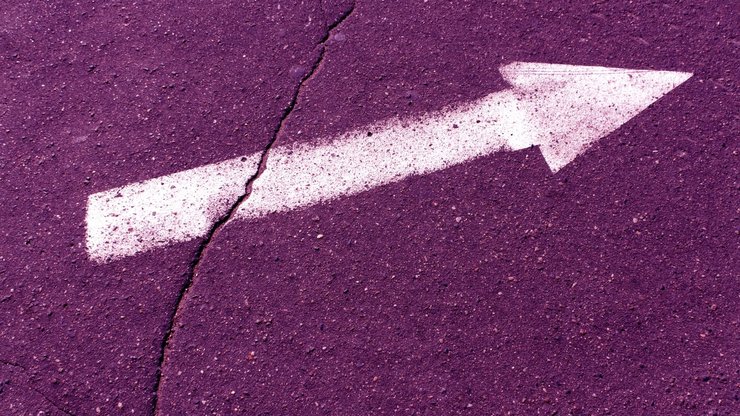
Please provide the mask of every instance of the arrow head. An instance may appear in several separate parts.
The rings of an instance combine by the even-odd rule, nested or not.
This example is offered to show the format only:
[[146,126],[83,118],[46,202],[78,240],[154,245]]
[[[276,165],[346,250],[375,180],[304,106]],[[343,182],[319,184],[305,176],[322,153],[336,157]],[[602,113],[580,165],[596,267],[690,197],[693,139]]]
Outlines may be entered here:
[[691,77],[691,73],[680,72],[624,69],[604,67],[515,62],[501,67],[500,71],[504,78],[512,87],[512,91],[518,99],[517,108],[526,119],[528,133],[511,139],[508,144],[515,150],[535,145],[539,147],[551,170],[556,172],[586,150],[592,143],[616,129],[670,91]]

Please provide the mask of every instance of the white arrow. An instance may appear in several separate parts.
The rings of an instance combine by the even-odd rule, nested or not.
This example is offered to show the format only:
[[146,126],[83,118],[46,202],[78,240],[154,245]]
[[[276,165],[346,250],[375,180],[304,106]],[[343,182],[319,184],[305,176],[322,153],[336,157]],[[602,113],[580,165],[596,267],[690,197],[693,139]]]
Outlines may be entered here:
[[[266,169],[253,185],[252,192],[236,213],[236,218],[254,218],[311,205],[360,192],[409,177],[439,170],[499,151],[510,151],[538,145],[551,171],[556,172],[588,148],[590,144],[619,127],[665,94],[691,77],[691,73],[517,62],[499,68],[511,87],[474,102],[411,120],[391,120],[310,144],[276,147],[270,153]],[[244,181],[255,172],[261,155],[254,154],[92,194],[87,201],[87,250],[92,259],[100,262],[131,255],[156,247],[205,236],[212,225],[244,191]]]

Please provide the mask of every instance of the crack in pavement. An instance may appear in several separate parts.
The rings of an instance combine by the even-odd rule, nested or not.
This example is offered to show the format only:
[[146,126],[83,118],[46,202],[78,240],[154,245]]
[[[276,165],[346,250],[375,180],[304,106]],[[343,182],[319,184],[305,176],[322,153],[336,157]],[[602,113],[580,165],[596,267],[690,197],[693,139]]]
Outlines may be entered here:
[[29,386],[26,387],[38,394],[52,406],[66,415],[71,416],[76,416],[75,414],[62,407],[50,399],[46,395],[36,388],[29,385]]
[[176,300],[174,309],[169,318],[165,335],[160,348],[160,354],[158,358],[156,379],[153,389],[153,399],[151,415],[155,416],[159,414],[159,402],[163,371],[167,358],[167,354],[181,308],[194,281],[199,267],[207,249],[221,229],[230,221],[240,205],[246,201],[251,193],[253,183],[257,180],[265,169],[269,153],[276,142],[286,121],[294,110],[304,84],[314,76],[322,62],[326,52],[326,43],[330,38],[333,30],[346,20],[355,10],[356,2],[353,2],[349,8],[340,14],[336,20],[326,25],[325,33],[317,44],[320,52],[307,73],[302,76],[295,89],[290,101],[283,111],[280,119],[267,145],[260,155],[260,159],[256,173],[249,177],[245,183],[245,190],[229,208],[227,212],[215,222],[198,248],[189,269],[188,277],[181,287]]
[[[30,377],[27,373],[28,369],[23,365],[16,362],[0,359],[0,365],[2,365],[22,370],[23,376],[20,378],[23,379],[19,385],[19,386],[35,392],[48,403],[55,408],[66,415],[71,416],[76,416],[75,414],[58,404],[41,391],[32,385]],[[13,380],[12,376],[8,381]],[[0,387],[0,393],[3,391]]]

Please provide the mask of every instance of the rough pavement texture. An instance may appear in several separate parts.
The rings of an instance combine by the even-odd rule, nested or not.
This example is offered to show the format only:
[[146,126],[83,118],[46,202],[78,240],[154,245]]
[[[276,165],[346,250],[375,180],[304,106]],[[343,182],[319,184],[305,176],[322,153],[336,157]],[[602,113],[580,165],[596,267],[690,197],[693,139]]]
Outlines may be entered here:
[[[729,2],[602,4],[556,1],[537,6],[520,2],[360,2],[325,41],[326,52],[315,69],[328,24],[350,9],[350,2],[333,1],[287,4],[224,2],[216,6],[183,0],[135,3],[0,1],[0,292],[0,414],[152,414],[156,397],[159,414],[710,414],[735,415],[740,407],[740,268],[738,264],[737,15]],[[306,142],[395,116],[413,117],[507,87],[495,68],[511,60],[691,71],[696,76],[553,176],[536,149],[502,154],[309,209],[249,222],[229,222],[210,240],[181,244],[104,265],[90,264],[84,251],[84,207],[87,194],[264,149],[279,126],[278,143]],[[299,84],[298,102],[284,117]]]

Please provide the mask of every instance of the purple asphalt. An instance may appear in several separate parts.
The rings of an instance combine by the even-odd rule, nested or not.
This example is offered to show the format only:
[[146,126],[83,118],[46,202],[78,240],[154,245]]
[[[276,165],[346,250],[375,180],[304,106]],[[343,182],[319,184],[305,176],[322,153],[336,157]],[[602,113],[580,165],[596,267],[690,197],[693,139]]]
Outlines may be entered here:
[[[581,415],[594,414],[740,414],[740,266],[738,252],[738,18],[729,1],[657,3],[506,2],[346,2],[244,4],[234,1],[211,6],[195,1],[72,3],[24,0],[0,2],[0,344],[0,415],[190,414],[444,414]],[[536,149],[502,153],[322,205],[250,221],[236,220],[221,224],[208,238],[166,247],[102,265],[89,261],[84,246],[86,197],[94,192],[264,150],[270,144],[306,143],[393,117],[411,118],[507,88],[496,68],[512,60],[694,72],[695,76],[553,175]]]

